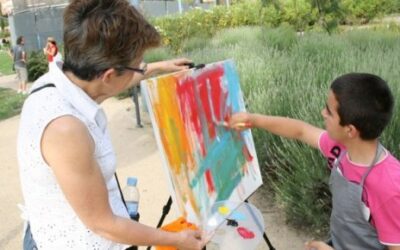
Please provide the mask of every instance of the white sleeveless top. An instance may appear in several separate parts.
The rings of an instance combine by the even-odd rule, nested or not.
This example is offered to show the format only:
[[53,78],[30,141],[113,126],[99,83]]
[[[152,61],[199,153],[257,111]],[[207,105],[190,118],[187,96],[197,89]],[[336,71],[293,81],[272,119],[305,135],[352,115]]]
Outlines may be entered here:
[[41,154],[40,143],[44,129],[50,122],[60,116],[71,115],[82,121],[87,127],[95,143],[95,157],[101,169],[107,187],[110,205],[114,214],[128,218],[128,214],[122,201],[114,175],[116,166],[115,156],[107,129],[107,121],[104,113],[100,106],[91,99],[85,92],[70,81],[58,67],[52,67],[49,72],[36,81],[32,87],[33,90],[47,83],[54,83],[57,87],[48,87],[34,93],[28,97],[24,104],[21,116],[17,147],[20,170],[20,176],[26,212],[30,224],[33,237],[39,249],[91,249],[126,249],[126,245],[113,242],[94,233],[85,226],[75,213],[66,199],[56,180],[52,170],[44,161]]

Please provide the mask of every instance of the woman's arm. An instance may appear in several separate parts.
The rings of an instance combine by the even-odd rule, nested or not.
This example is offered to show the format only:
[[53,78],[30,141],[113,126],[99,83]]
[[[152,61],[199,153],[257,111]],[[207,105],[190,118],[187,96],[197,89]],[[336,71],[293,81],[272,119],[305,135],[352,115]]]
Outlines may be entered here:
[[197,231],[186,231],[179,233],[172,233],[152,228],[125,218],[114,215],[109,205],[108,192],[102,174],[94,156],[94,151],[95,145],[87,129],[83,123],[75,117],[69,116],[63,116],[51,122],[44,132],[41,144],[42,154],[47,164],[51,167],[62,190],[66,198],[82,222],[95,233],[116,242],[134,245],[170,245],[190,249],[201,249],[204,243],[201,239],[201,234]]
[[189,59],[184,58],[180,58],[178,59],[174,59],[165,61],[161,61],[147,64],[147,69],[144,75],[137,73],[133,76],[133,80],[131,84],[127,87],[130,88],[140,83],[141,80],[157,75],[157,74],[174,72],[182,70],[189,69],[188,68],[187,64],[191,62]]

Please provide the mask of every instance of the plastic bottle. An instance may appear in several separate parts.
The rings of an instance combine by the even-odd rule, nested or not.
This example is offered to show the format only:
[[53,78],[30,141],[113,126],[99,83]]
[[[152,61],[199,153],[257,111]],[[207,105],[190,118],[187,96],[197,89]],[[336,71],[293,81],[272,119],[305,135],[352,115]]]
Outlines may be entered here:
[[127,180],[127,186],[123,189],[123,193],[127,208],[130,218],[134,220],[138,220],[139,219],[138,208],[139,196],[139,192],[136,185],[137,185],[137,178],[135,177],[128,177]]

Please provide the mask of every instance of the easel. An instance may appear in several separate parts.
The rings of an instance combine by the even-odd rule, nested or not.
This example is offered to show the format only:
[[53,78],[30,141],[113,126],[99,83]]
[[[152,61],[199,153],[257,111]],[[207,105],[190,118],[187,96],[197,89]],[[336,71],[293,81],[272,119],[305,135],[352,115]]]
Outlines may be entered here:
[[[163,209],[162,214],[157,225],[157,229],[161,227],[165,218],[169,212],[171,208],[172,203],[172,199],[171,195],[168,199],[167,203],[164,205]],[[195,69],[195,70],[204,68],[205,64],[196,64],[192,62],[190,63],[186,63],[184,64],[190,68],[188,69]],[[270,250],[275,250],[269,239],[266,234],[265,230],[263,230],[263,237]],[[136,105],[136,107],[139,107],[138,103],[137,94],[137,92],[135,96],[135,90],[133,93],[133,99]],[[139,125],[140,123],[140,113],[138,118],[137,116],[137,119]],[[146,250],[150,250],[152,246],[148,246]],[[248,203],[248,200],[245,200],[246,203]],[[137,115],[139,112],[139,110],[137,110]],[[207,249],[206,248],[205,246],[203,250]]]
[[[167,202],[164,206],[162,212],[162,214],[157,225],[157,228],[160,228],[162,225],[165,218],[169,212],[171,208],[172,202],[172,197],[170,196]],[[264,229],[263,236],[263,237],[265,241],[269,248],[269,250],[276,250],[271,243],[269,239],[266,234],[265,230]],[[147,250],[151,250],[151,246],[149,246],[148,245]],[[207,249],[206,248],[205,246],[203,250]],[[248,200],[245,200],[245,202],[248,202]]]
[[140,108],[139,105],[138,93],[140,90],[140,85],[132,87],[132,99],[135,105],[135,109],[136,119],[137,124],[136,127],[141,128],[143,128],[143,126],[141,122]]

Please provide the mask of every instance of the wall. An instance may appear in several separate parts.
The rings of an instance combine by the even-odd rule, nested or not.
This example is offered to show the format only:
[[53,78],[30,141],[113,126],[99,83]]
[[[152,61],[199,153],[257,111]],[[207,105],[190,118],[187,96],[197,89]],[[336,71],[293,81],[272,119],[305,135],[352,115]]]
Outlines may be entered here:
[[[11,36],[11,41],[12,45],[15,45],[16,38],[22,34],[25,38],[25,47],[27,51],[41,50],[45,45],[47,37],[50,36],[55,37],[57,42],[61,44],[63,36],[62,32],[63,26],[63,22],[62,18],[64,9],[67,4],[62,4],[58,5],[53,5],[37,8],[33,8],[17,12],[8,16]],[[139,9],[143,12],[146,17],[157,17],[166,15],[179,13],[179,6],[177,1],[147,1],[129,0],[133,5],[137,5],[139,2]],[[214,4],[197,4],[196,6],[207,9],[212,7]],[[182,10],[186,11],[194,7],[186,4],[182,3]]]

